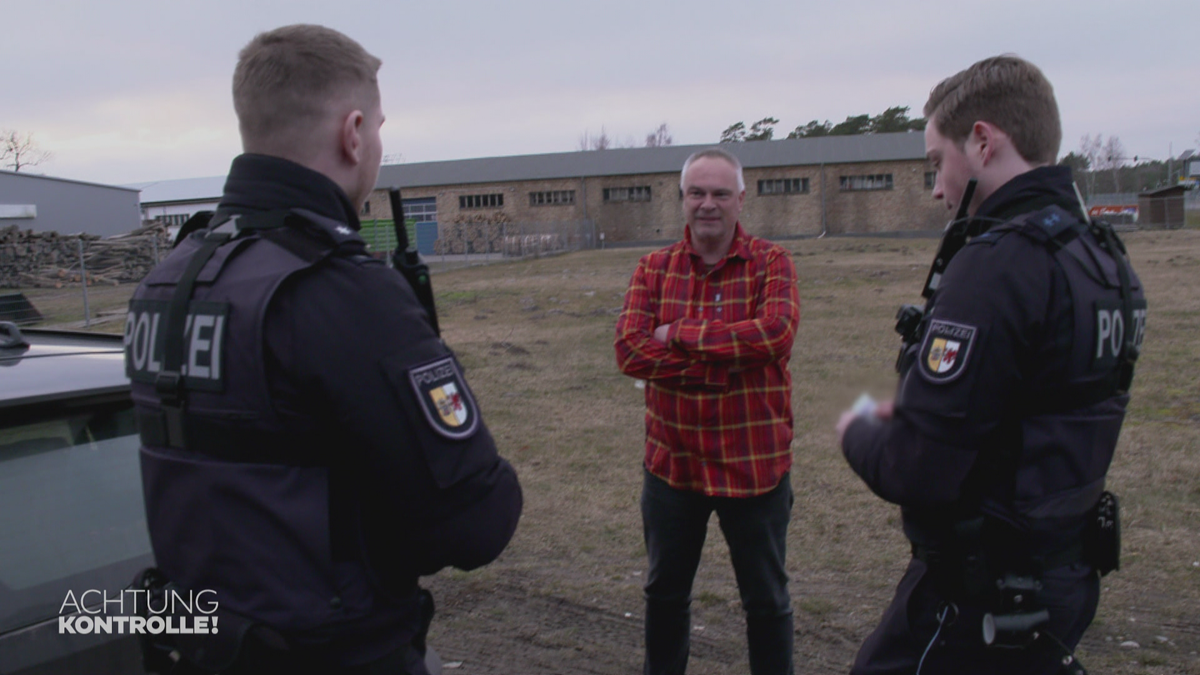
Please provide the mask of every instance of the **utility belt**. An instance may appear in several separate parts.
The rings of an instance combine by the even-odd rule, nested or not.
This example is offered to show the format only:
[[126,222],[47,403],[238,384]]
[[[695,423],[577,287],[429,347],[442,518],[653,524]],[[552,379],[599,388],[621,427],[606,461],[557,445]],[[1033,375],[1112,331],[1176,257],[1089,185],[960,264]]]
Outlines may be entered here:
[[1079,535],[1058,538],[1053,546],[1036,550],[1013,550],[1016,545],[999,544],[985,532],[985,518],[981,516],[955,524],[951,543],[932,546],[917,542],[912,542],[912,555],[926,564],[932,576],[949,599],[971,601],[987,600],[996,587],[998,580],[1010,574],[1037,578],[1045,571],[1080,563],[1093,566],[1102,576],[1120,568],[1120,532],[1119,501],[1113,493],[1105,491],[1086,516],[1085,526]]
[[[433,596],[423,588],[420,592],[421,624],[417,634],[410,642],[372,662],[361,666],[333,667],[315,661],[311,654],[290,644],[284,636],[266,624],[222,608],[209,616],[209,631],[204,634],[188,634],[146,633],[139,635],[145,672],[161,675],[255,675],[268,672],[286,672],[292,675],[423,675],[428,672],[425,668],[426,638],[434,612]],[[139,614],[148,620],[151,616],[174,619],[179,626],[181,619],[192,619],[196,614],[182,613],[168,601],[168,593],[180,591],[156,568],[147,568],[134,577],[133,588],[145,591],[145,602],[139,606]],[[150,609],[158,607],[169,610],[159,613]]]
[[987,600],[989,595],[996,587],[996,580],[1010,573],[1022,576],[1039,577],[1041,572],[1080,563],[1094,564],[1085,553],[1082,538],[1076,538],[1055,549],[1031,556],[988,555],[981,546],[959,547],[930,547],[915,543],[911,544],[913,557],[924,562],[946,598],[971,602]]
[[1023,647],[1032,643],[1049,620],[1049,612],[1039,601],[1043,572],[1079,563],[1090,565],[1102,576],[1119,568],[1120,546],[1119,504],[1116,496],[1106,490],[1088,513],[1082,532],[1074,536],[1060,537],[1052,547],[1023,551],[1006,550],[1008,542],[999,543],[985,533],[985,517],[962,521],[953,527],[954,536],[949,544],[934,547],[912,542],[912,555],[926,564],[930,577],[946,603],[966,603],[986,608],[981,633],[987,646]]

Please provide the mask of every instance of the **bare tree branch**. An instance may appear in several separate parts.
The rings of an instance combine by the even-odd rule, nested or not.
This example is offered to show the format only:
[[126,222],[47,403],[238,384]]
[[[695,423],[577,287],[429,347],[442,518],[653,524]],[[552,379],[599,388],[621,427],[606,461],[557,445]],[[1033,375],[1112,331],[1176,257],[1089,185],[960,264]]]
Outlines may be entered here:
[[1080,145],[1080,156],[1087,160],[1087,164],[1090,170],[1087,173],[1087,194],[1088,198],[1095,194],[1095,175],[1096,171],[1102,168],[1101,164],[1102,160],[1102,135],[1098,134],[1093,138],[1090,134],[1086,134],[1081,138]]
[[13,172],[19,172],[23,167],[34,166],[50,160],[53,154],[48,151],[42,150],[33,139],[32,133],[28,132],[23,134],[14,130],[7,130],[0,133],[0,160],[6,168],[10,168]]
[[[579,137],[578,142],[577,149],[581,151],[598,150],[604,150],[621,146],[613,138],[608,135],[604,126],[602,126],[600,133],[594,136],[587,130]],[[629,139],[629,147],[633,147],[633,141],[631,136]]]
[[645,147],[663,147],[673,145],[673,138],[669,131],[667,123],[665,121],[655,130],[646,136]]
[[1124,155],[1125,150],[1118,136],[1110,136],[1103,148],[1103,153],[1105,156],[1105,165],[1112,171],[1114,184],[1114,192],[1121,192],[1119,169],[1126,160]]

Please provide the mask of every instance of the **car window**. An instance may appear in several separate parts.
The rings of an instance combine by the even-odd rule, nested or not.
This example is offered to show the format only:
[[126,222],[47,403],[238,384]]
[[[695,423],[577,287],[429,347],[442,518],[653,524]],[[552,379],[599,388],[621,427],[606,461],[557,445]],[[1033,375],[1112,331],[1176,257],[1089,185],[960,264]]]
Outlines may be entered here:
[[151,564],[138,461],[139,441],[131,405],[126,401],[0,427],[0,633],[57,616],[69,590],[78,596],[85,591],[109,589],[109,597],[116,597],[140,568]]

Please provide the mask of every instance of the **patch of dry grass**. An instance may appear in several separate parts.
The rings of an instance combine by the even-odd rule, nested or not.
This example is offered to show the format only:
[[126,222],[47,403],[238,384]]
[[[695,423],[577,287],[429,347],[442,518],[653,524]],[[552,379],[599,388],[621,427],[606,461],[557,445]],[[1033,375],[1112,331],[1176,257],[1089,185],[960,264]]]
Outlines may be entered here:
[[[84,290],[78,283],[57,288],[39,288],[19,289],[45,318],[42,325],[84,330]],[[123,314],[135,286],[131,284],[118,285],[101,285],[91,286],[86,289],[88,310],[92,321],[89,329],[102,332],[120,332],[123,328]]]

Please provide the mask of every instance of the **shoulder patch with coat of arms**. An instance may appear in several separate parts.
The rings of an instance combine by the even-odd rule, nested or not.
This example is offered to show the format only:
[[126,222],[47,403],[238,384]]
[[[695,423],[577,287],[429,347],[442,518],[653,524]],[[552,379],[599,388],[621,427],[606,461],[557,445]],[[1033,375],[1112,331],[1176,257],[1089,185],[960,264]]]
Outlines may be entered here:
[[921,374],[929,381],[935,383],[948,383],[957,379],[965,370],[978,331],[977,327],[935,319],[929,323],[920,352],[919,365]]
[[480,416],[477,406],[463,380],[457,365],[450,355],[438,360],[410,369],[409,378],[424,415],[431,426],[441,435],[452,440],[460,440],[471,436],[478,428]]

